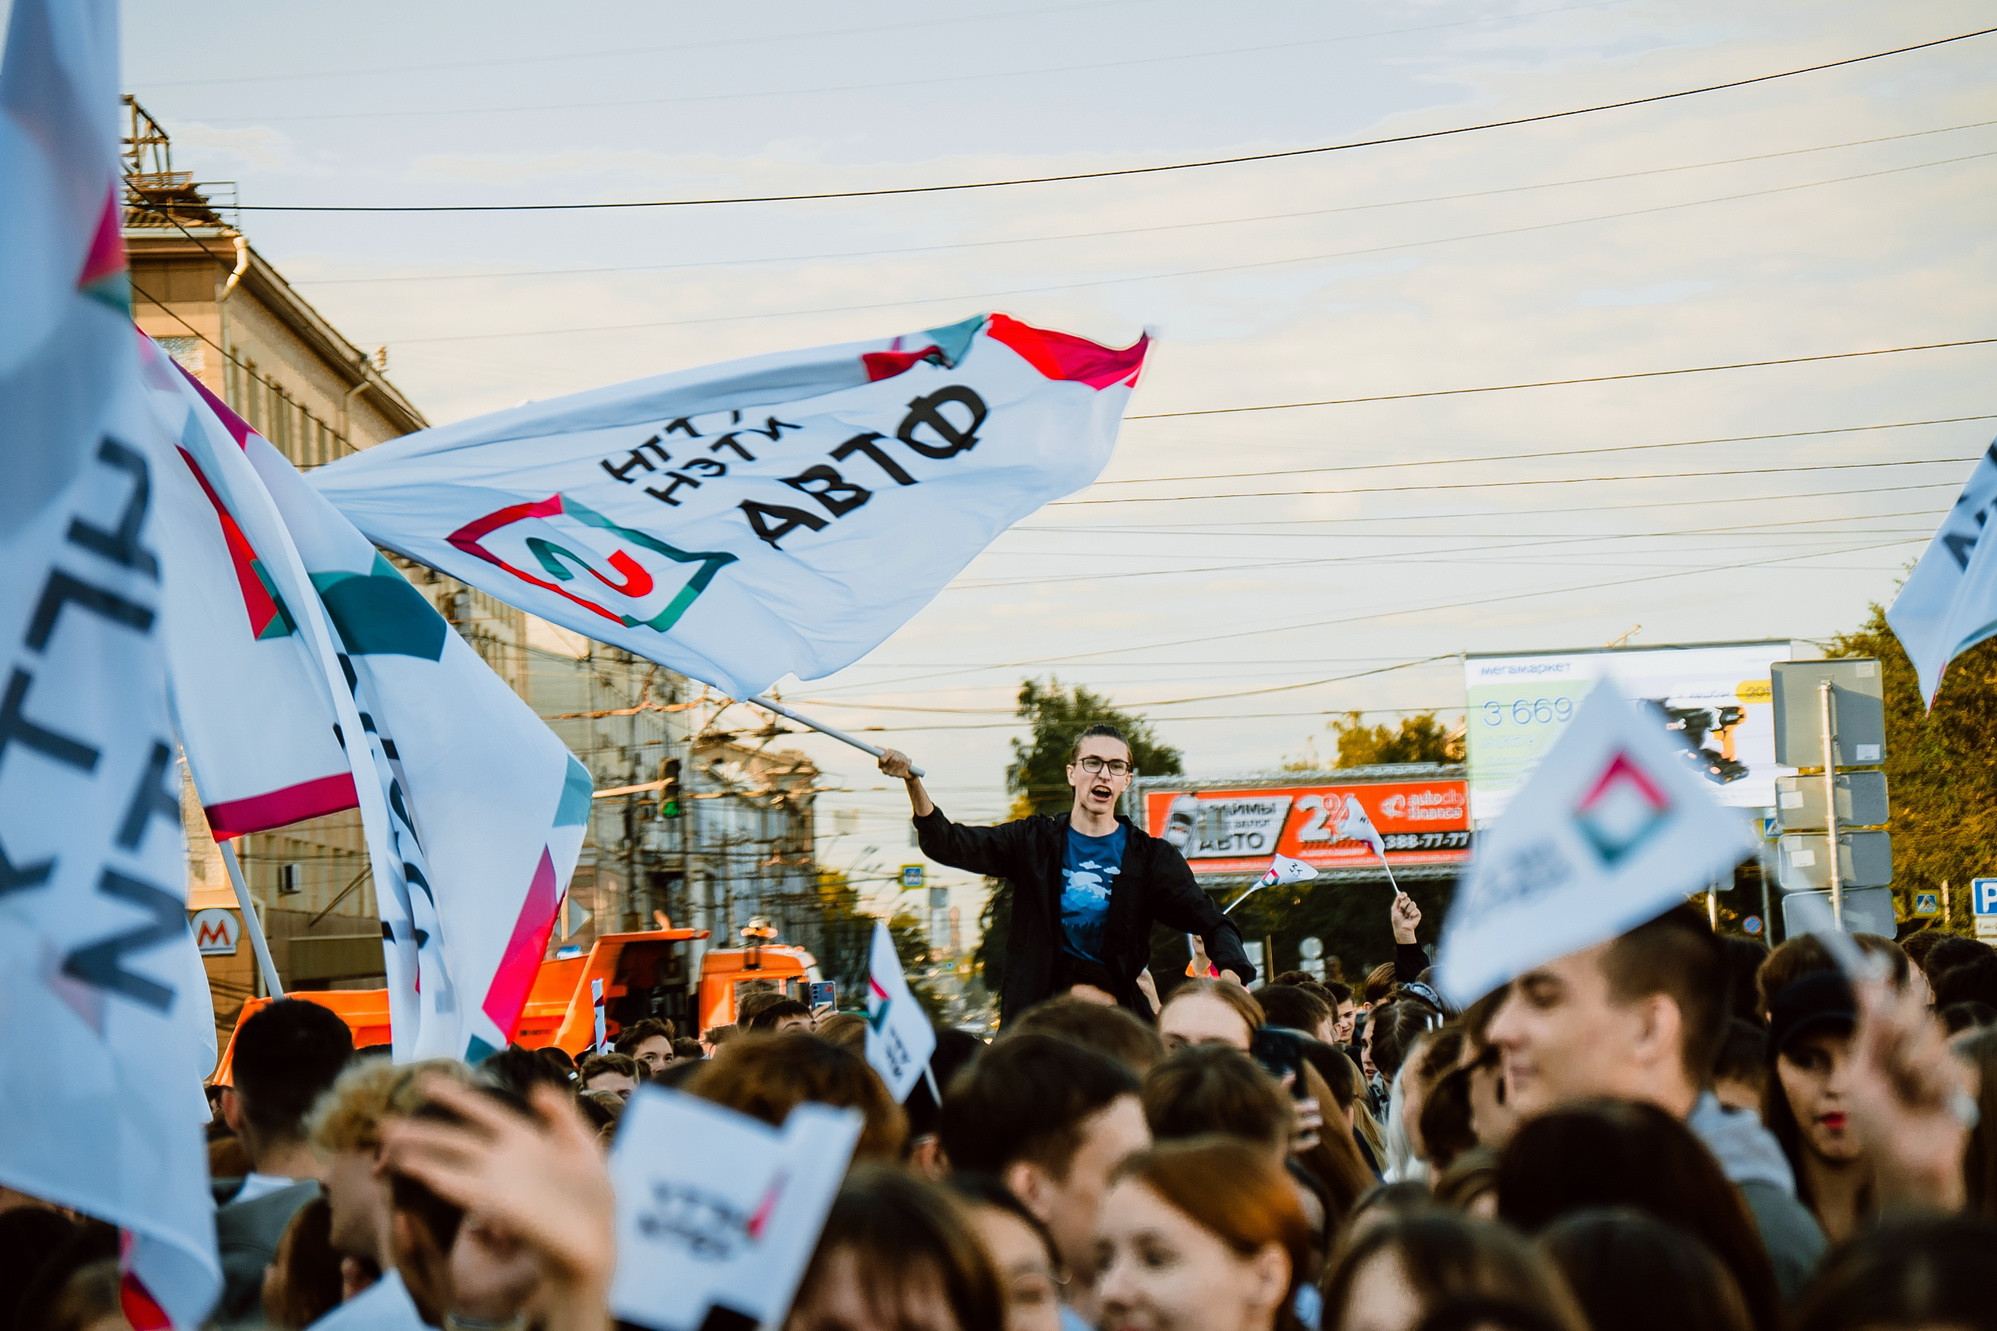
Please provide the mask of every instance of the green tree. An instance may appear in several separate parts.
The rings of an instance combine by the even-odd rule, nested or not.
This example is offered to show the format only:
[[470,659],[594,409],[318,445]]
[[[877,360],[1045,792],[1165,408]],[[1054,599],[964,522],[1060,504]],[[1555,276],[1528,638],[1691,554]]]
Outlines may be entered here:
[[[874,929],[880,917],[861,911],[858,891],[844,871],[820,869],[817,882],[823,945],[818,958],[822,974],[836,982],[844,1007],[855,1008],[866,993]],[[925,929],[916,914],[900,910],[888,921],[892,940],[913,992],[932,1020],[938,1018],[942,1006],[920,977],[932,960]]]
[[1065,771],[1079,736],[1092,725],[1113,725],[1129,740],[1137,771],[1145,776],[1176,775],[1183,771],[1181,752],[1159,741],[1148,721],[1135,714],[1114,707],[1106,698],[1080,686],[1064,690],[1055,678],[1044,683],[1024,680],[1016,701],[1017,715],[1031,724],[1031,739],[1010,741],[1014,760],[1006,768],[1007,789],[1013,794],[1016,812],[1040,814],[1067,812],[1073,802]]
[[1895,889],[1941,891],[1945,882],[1952,893],[1954,928],[1970,932],[1968,881],[1997,873],[1997,705],[1997,642],[1985,642],[1956,659],[1947,669],[1932,712],[1923,707],[1913,667],[1876,603],[1862,627],[1834,639],[1827,654],[1834,657],[1877,657],[1882,663],[1887,744],[1885,767],[1889,784]]
[[[1030,739],[1012,741],[1013,760],[1006,768],[1007,790],[1013,795],[1012,817],[1065,813],[1072,805],[1072,791],[1066,780],[1066,768],[1080,734],[1093,725],[1114,725],[1129,741],[1137,771],[1145,776],[1176,775],[1184,771],[1181,752],[1159,740],[1149,722],[1137,714],[1117,708],[1107,698],[1083,687],[1064,688],[1052,677],[1045,682],[1024,680],[1017,698],[1017,715],[1030,724]],[[975,956],[978,975],[994,994],[1002,990],[1004,953],[1010,926],[1013,886],[1004,880],[988,880],[989,895],[980,921],[982,936]]]
[[1354,710],[1328,722],[1336,743],[1335,768],[1386,764],[1463,762],[1465,753],[1462,733],[1452,733],[1432,711],[1406,717],[1393,726],[1363,724],[1363,713]]

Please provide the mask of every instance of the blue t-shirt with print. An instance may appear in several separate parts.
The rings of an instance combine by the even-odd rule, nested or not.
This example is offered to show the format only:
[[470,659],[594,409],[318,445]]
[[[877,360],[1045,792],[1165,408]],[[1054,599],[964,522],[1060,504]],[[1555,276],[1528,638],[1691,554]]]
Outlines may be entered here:
[[1121,822],[1110,835],[1098,837],[1085,835],[1069,825],[1063,867],[1063,888],[1060,905],[1064,952],[1083,960],[1100,963],[1106,917],[1112,884],[1120,872],[1127,830]]

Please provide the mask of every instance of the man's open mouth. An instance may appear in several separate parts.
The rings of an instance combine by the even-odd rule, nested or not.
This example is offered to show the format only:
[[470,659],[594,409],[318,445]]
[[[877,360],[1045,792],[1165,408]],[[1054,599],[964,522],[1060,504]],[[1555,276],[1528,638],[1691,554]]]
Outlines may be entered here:
[[1091,787],[1091,795],[1096,799],[1111,799],[1114,793],[1108,785],[1098,784]]

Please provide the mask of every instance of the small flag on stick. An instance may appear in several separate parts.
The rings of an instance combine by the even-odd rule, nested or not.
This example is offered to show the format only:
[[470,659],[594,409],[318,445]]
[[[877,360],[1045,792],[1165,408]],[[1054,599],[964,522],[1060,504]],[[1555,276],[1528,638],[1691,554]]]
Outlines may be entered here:
[[923,1076],[936,1045],[935,1030],[909,988],[886,921],[877,921],[872,943],[867,1014],[866,1056],[898,1102],[903,1101]]
[[1251,894],[1267,887],[1280,886],[1313,879],[1319,875],[1317,869],[1306,862],[1277,853],[1273,858],[1270,868],[1252,885],[1239,896],[1222,913],[1230,912]]

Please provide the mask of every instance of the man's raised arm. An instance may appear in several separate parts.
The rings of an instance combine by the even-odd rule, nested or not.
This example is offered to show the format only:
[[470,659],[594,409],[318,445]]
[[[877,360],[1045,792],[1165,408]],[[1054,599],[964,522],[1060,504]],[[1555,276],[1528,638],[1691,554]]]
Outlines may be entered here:
[[885,750],[877,763],[882,774],[905,781],[913,813],[919,847],[928,858],[952,867],[993,877],[1012,877],[1019,843],[1017,822],[995,826],[967,826],[953,822],[936,807],[919,780],[912,774],[908,757],[897,750]]
[[879,770],[886,776],[904,781],[914,816],[919,819],[928,816],[936,807],[924,788],[920,778],[913,774],[911,761],[906,754],[894,749],[887,749],[881,755],[878,761]]

